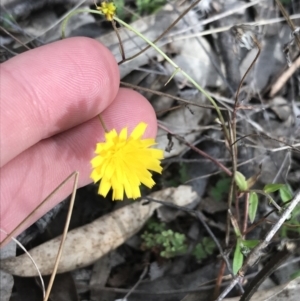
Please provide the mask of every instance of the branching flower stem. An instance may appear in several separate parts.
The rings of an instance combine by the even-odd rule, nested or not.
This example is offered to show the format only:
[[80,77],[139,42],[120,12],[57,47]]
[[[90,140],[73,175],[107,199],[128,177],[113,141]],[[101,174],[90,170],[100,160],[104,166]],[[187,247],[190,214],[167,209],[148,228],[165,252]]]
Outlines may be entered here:
[[[147,38],[137,30],[125,22],[118,18],[119,17],[114,16],[113,19],[117,22],[133,32],[147,43],[154,49],[169,63],[176,69],[172,76],[176,73],[179,72],[199,90],[211,103],[215,109],[217,113],[219,119],[221,123],[227,140],[229,141],[229,136],[225,121],[222,114],[220,109],[215,101],[197,82],[177,65],[174,61],[170,58],[155,44]],[[79,9],[69,14],[64,21],[62,25],[62,37],[65,37],[65,31],[68,20],[74,15],[80,13],[87,12],[96,14],[103,15],[103,13],[99,11],[95,10],[85,9]]]
[[133,32],[151,46],[169,63],[175,68],[175,73],[179,72],[188,80],[204,95],[205,95],[214,107],[217,113],[223,128],[223,129],[227,139],[228,137],[228,131],[226,127],[225,121],[221,112],[217,104],[214,100],[197,82],[190,76],[184,71],[170,58],[155,44],[138,31],[122,20],[115,16],[114,19],[116,21]]

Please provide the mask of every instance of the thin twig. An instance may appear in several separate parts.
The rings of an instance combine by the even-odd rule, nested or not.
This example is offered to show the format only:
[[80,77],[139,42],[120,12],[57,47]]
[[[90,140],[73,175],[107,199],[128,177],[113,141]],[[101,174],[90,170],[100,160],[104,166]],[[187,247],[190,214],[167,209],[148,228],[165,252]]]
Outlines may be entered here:
[[107,132],[108,134],[108,130],[104,121],[101,115],[101,114],[102,113],[98,114],[98,117],[103,128],[106,134]]
[[[287,146],[292,150],[298,152],[300,152],[300,149],[299,149],[294,146],[276,138],[275,138],[263,133],[254,133],[245,135],[244,136],[237,139],[236,140],[234,143],[235,144],[241,140],[246,138],[249,137],[253,136],[257,136],[265,138],[278,142]],[[300,146],[300,144],[296,144],[296,146]]]
[[252,280],[241,298],[240,301],[250,301],[250,300],[253,295],[257,290],[262,283],[275,271],[276,271],[281,264],[288,259],[289,256],[294,252],[296,248],[296,244],[288,242],[284,245],[283,249],[276,254],[271,259],[260,271]]
[[206,153],[201,150],[188,142],[182,137],[172,132],[168,129],[162,125],[158,124],[160,125],[158,126],[167,132],[178,140],[186,145],[199,154],[205,158],[206,158],[213,162],[229,176],[232,176],[232,172],[225,166],[220,162]]
[[124,297],[122,300],[127,300],[130,295],[131,295],[141,282],[144,278],[146,275],[148,271],[148,266],[146,266],[143,271],[138,280],[135,284]]
[[[198,4],[201,0],[197,0],[196,2],[192,4],[183,12],[178,17],[174,22],[169,25],[167,29],[156,38],[153,42],[153,44],[160,40],[163,36],[164,36],[187,14],[190,10]],[[147,45],[146,47],[134,55],[126,59],[123,59],[119,62],[117,63],[120,65],[126,62],[135,58],[147,50],[151,47],[151,45]]]
[[125,53],[122,41],[117,27],[116,24],[115,20],[112,20],[111,22],[114,30],[117,36],[117,38],[119,42],[120,51],[122,59],[123,60],[125,61],[126,57],[125,59]]
[[10,37],[16,41],[21,45],[27,49],[28,50],[30,50],[30,47],[29,47],[16,37],[13,35],[11,33],[1,26],[0,25],[0,29],[5,33],[10,36]]
[[245,274],[249,268],[255,265],[258,261],[262,254],[264,249],[269,245],[274,236],[283,224],[285,220],[289,218],[291,213],[300,202],[300,190],[295,195],[291,201],[289,205],[283,212],[281,216],[278,220],[273,226],[267,234],[263,241],[260,242],[250,253],[246,259],[242,267],[238,272],[238,273],[234,278],[230,284],[219,297],[217,301],[222,301],[235,285],[237,283],[241,282]]
[[72,194],[69,207],[68,213],[66,219],[65,225],[62,236],[61,235],[61,240],[58,252],[56,258],[52,274],[51,275],[44,300],[45,301],[47,301],[50,295],[51,291],[57,271],[62,254],[63,250],[63,248],[67,235],[71,218],[73,212],[73,208],[75,200],[78,183],[79,172],[75,172],[71,175],[74,175],[74,181]]
[[238,106],[238,99],[242,85],[243,84],[246,77],[249,73],[251,69],[252,69],[258,58],[261,52],[261,47],[256,38],[252,37],[252,39],[255,45],[257,46],[258,50],[258,51],[254,59],[251,63],[249,67],[243,76],[238,87],[235,100],[235,104],[234,106],[237,110]]
[[[24,246],[15,238],[13,237],[10,238],[24,251],[29,258],[33,264],[37,272],[38,276],[39,279],[41,283],[40,284],[42,290],[43,296],[44,298],[45,294],[45,286],[44,281],[38,266],[35,261],[34,259]],[[5,233],[3,234],[8,235],[8,233],[0,228],[0,232]],[[0,268],[1,266],[1,260],[0,261]]]
[[300,69],[300,57],[299,57],[287,68],[288,69],[283,72],[273,85],[269,94],[270,97],[272,98],[281,90],[284,85],[288,80],[296,71]]
[[[277,5],[279,8],[281,12],[292,31],[293,33],[296,29],[296,28],[293,22],[286,11],[282,4],[279,0],[275,0]],[[295,33],[295,38],[297,45],[300,51],[300,37],[296,34]]]
[[[187,100],[183,98],[162,92],[139,86],[121,81],[120,84],[123,86],[129,87],[133,89],[151,93],[157,95],[170,98],[184,103],[185,104],[191,105],[203,108],[210,109],[214,109],[214,106],[210,105],[201,105],[191,101]],[[222,108],[219,109],[222,110],[226,110],[228,109]]]
[[54,189],[54,191],[49,194],[41,203],[41,204],[36,207],[22,222],[20,222],[18,226],[10,232],[6,238],[0,243],[0,248],[4,245],[14,236],[18,233],[23,226],[25,224],[29,221],[36,212],[40,209],[52,198],[54,194],[68,182],[70,178],[72,178],[76,172],[74,172],[66,178],[58,187]]
[[218,275],[218,277],[217,277],[215,286],[213,296],[214,296],[213,299],[217,298],[218,295],[219,297],[220,291],[220,287],[221,289],[222,282],[224,278],[224,274],[226,266],[226,264],[224,260],[222,260]]
[[[260,55],[261,49],[259,44],[255,37],[251,36],[254,43],[257,47],[258,51],[255,58],[251,63],[248,69],[247,69],[240,82],[236,94],[235,101],[232,115],[232,119],[230,125],[230,141],[227,142],[231,145],[232,164],[233,164],[232,168],[232,172],[233,176],[231,184],[230,191],[228,198],[228,209],[230,209],[233,200],[235,197],[236,205],[238,207],[238,201],[236,185],[235,180],[235,176],[237,169],[237,164],[238,150],[236,142],[235,144],[237,138],[236,121],[238,105],[238,101],[240,90],[245,79],[254,65]],[[229,242],[230,224],[230,218],[228,214],[227,217],[226,240],[227,244]],[[239,211],[237,210],[236,214],[237,214],[239,218]]]
[[234,278],[231,282],[225,289],[222,293],[216,300],[217,301],[222,301],[231,291],[235,286],[236,285],[241,282],[241,277],[238,276]]

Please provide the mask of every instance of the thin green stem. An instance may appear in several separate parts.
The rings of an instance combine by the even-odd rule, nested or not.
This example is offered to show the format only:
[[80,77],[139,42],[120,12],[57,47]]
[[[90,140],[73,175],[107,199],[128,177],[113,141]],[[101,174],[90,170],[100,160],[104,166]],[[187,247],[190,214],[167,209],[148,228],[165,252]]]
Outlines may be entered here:
[[65,31],[67,23],[71,17],[79,13],[86,13],[84,12],[91,13],[95,13],[103,15],[103,14],[98,11],[89,9],[79,9],[77,10],[76,10],[67,15],[63,22],[62,23],[62,38],[65,38]]
[[[227,141],[229,141],[229,136],[223,116],[217,104],[214,100],[196,81],[184,71],[180,69],[178,65],[171,59],[156,45],[142,34],[134,28],[125,22],[118,18],[119,17],[114,16],[114,20],[128,29],[133,32],[151,46],[168,62],[177,70],[174,71],[180,71],[184,77],[192,83],[201,93],[206,96],[215,109],[223,128]],[[65,31],[66,25],[70,17],[78,13],[87,12],[102,15],[104,14],[100,11],[88,9],[79,9],[69,14],[64,21],[62,25],[62,37],[65,37]]]
[[118,17],[114,16],[114,20],[118,22],[122,25],[127,28],[141,38],[147,43],[151,46],[169,63],[175,68],[177,72],[180,71],[183,76],[187,79],[204,95],[205,95],[214,107],[217,113],[224,130],[227,139],[228,137],[228,132],[226,126],[225,121],[221,112],[217,104],[214,100],[197,82],[190,76],[184,71],[170,58],[156,45],[142,34],[131,26],[125,22],[119,19]]

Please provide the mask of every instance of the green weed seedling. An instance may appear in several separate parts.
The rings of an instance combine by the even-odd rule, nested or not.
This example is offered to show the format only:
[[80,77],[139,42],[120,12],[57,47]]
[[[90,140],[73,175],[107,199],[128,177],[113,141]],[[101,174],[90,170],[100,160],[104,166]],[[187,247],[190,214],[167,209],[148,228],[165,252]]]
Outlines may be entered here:
[[[257,211],[259,200],[258,194],[265,196],[270,202],[278,211],[280,213],[282,212],[285,206],[281,207],[277,204],[273,198],[272,199],[271,193],[278,192],[281,200],[284,203],[289,202],[292,198],[292,194],[291,190],[289,186],[285,184],[268,184],[261,190],[255,190],[251,188],[253,181],[249,179],[247,180],[241,172],[236,172],[235,179],[236,184],[240,191],[240,192],[249,194],[249,199],[248,216],[251,223],[253,223],[255,219]],[[233,260],[233,273],[236,274],[243,265],[244,259],[259,242],[259,240],[245,240],[243,235],[237,223],[233,217],[231,217],[233,226],[237,240],[234,253]],[[293,226],[298,225],[299,226],[300,206],[298,206],[293,212],[289,223],[293,225]],[[281,229],[281,233],[282,237],[287,237],[287,226],[283,226]],[[300,234],[300,227],[293,227],[299,232]]]
[[223,176],[217,182],[215,186],[211,188],[210,193],[211,196],[217,201],[222,201],[229,191],[231,182],[231,178]]
[[137,7],[137,11],[139,15],[146,14],[152,14],[154,13],[162,7],[166,2],[166,0],[137,0],[136,3]]
[[280,232],[280,236],[283,238],[288,238],[290,233],[291,235],[292,233],[292,232],[300,234],[300,205],[298,205],[294,210],[291,215],[290,219],[284,224],[283,225]]
[[143,248],[155,250],[160,250],[160,256],[166,258],[171,258],[186,253],[187,250],[186,237],[184,234],[168,229],[164,223],[159,223],[151,221],[148,225],[146,230],[141,236],[143,242],[142,244]]
[[195,256],[196,260],[200,262],[201,261],[205,259],[210,255],[213,253],[216,248],[216,246],[213,240],[209,237],[204,237],[202,241],[196,245],[194,249],[192,254]]

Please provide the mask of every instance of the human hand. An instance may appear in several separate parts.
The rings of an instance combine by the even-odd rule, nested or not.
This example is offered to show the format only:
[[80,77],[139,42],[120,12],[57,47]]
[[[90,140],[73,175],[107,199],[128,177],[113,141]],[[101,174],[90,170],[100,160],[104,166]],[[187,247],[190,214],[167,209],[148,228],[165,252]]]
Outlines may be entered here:
[[[146,99],[134,91],[119,88],[119,72],[115,59],[107,49],[96,41],[88,38],[71,38],[28,51],[2,64],[0,71],[1,92],[0,97],[0,129],[1,133],[0,148],[0,184],[0,228],[9,233],[25,218],[68,176],[75,171],[79,171],[79,188],[91,182],[89,177],[91,170],[90,161],[93,157],[96,143],[103,140],[104,132],[97,116],[100,112],[108,130],[115,128],[118,132],[127,125],[129,133],[141,121],[149,124],[144,137],[155,137],[157,126],[154,110]],[[37,212],[22,229],[27,227],[71,193],[73,185],[71,181],[53,196],[41,211]],[[6,236],[0,232],[0,242]]]

